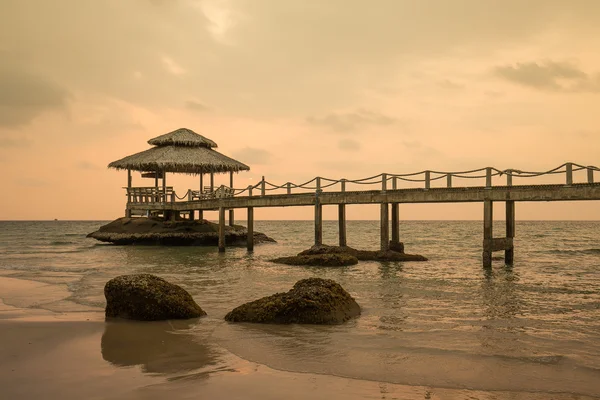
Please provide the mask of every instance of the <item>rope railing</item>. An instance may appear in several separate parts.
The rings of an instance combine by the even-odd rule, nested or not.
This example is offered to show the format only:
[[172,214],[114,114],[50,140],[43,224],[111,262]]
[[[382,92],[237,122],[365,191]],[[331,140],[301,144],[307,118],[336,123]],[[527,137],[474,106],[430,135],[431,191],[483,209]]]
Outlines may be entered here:
[[[600,168],[595,166],[587,166],[571,162],[567,162],[555,168],[545,171],[526,171],[515,169],[506,169],[502,170],[494,167],[487,167],[462,171],[447,172],[443,171],[425,170],[413,173],[397,174],[383,173],[360,179],[348,179],[344,178],[334,179],[323,177],[316,177],[299,184],[288,182],[278,185],[268,181],[263,176],[260,182],[243,188],[226,188],[229,192],[228,196],[264,196],[268,193],[279,190],[285,190],[287,194],[292,194],[292,189],[308,191],[315,191],[319,193],[325,189],[338,185],[341,192],[349,191],[347,185],[381,185],[381,190],[395,190],[400,189],[397,182],[424,183],[423,189],[427,190],[431,188],[431,183],[443,179],[447,180],[446,188],[452,188],[453,179],[485,179],[485,188],[490,190],[493,186],[493,178],[506,176],[506,186],[513,186],[513,178],[531,178],[545,176],[554,176],[558,174],[566,174],[566,186],[573,184],[573,173],[587,169],[587,183],[594,184],[594,172],[600,172]],[[199,191],[188,190],[184,196],[178,196],[174,191],[169,199],[164,197],[164,202],[179,200],[192,200],[192,194]]]

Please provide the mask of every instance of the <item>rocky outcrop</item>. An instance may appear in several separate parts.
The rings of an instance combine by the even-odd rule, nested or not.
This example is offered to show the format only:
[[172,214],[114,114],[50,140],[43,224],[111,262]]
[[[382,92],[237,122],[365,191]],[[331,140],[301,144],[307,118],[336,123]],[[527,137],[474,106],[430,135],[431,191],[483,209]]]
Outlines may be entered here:
[[190,294],[178,285],[172,284],[159,277],[149,274],[136,274],[132,275],[124,275],[114,278],[107,282],[104,288],[104,294],[107,302],[105,314],[107,318],[120,318],[147,321],[152,321],[172,319],[187,319],[200,317],[206,314],[194,300]]
[[326,245],[314,246],[307,250],[301,252],[296,256],[278,258],[270,261],[274,262],[292,265],[339,266],[356,264],[359,261],[427,261],[427,258],[420,255],[407,254],[403,252],[404,246],[401,242],[390,246],[390,250],[384,252],[380,251],[375,251],[359,250],[346,246],[328,246]]
[[234,309],[225,316],[225,320],[232,322],[242,322],[288,324],[294,323],[303,324],[340,324],[361,314],[360,307],[351,295],[347,292],[336,282],[329,279],[309,278],[298,281],[291,290],[285,293],[279,293],[244,304]]
[[[193,221],[187,220],[167,221],[157,218],[140,217],[134,218],[123,217],[101,227],[96,231],[86,236],[103,242],[107,242],[119,245],[160,245],[183,246],[218,246],[218,225],[205,220]],[[225,226],[225,243],[230,246],[245,245],[247,241],[247,229],[241,225]],[[276,241],[262,233],[254,232],[254,243],[257,244]]]

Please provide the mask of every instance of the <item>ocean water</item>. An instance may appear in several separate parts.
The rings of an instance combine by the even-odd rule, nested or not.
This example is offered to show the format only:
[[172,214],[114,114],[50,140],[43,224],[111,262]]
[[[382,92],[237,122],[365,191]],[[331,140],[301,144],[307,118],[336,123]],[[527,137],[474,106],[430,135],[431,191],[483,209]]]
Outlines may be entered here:
[[[117,366],[141,365],[147,373],[167,374],[172,378],[191,376],[198,371],[227,371],[227,353],[279,370],[303,372],[406,385],[522,393],[556,393],[600,397],[600,222],[539,222],[517,221],[514,266],[505,266],[499,252],[490,271],[481,267],[482,223],[478,221],[402,221],[400,234],[408,252],[426,255],[428,262],[399,263],[361,262],[356,266],[331,268],[286,266],[271,263],[268,259],[296,253],[311,246],[313,221],[257,221],[254,228],[276,239],[279,243],[259,245],[251,255],[242,248],[230,248],[222,255],[215,248],[120,246],[107,245],[84,237],[106,221],[73,221],[16,222],[0,221],[0,276],[35,283],[25,294],[5,289],[0,294],[3,303],[20,308],[42,309],[53,313],[79,313],[102,312],[104,305],[103,286],[116,275],[143,272],[156,274],[187,289],[209,315],[182,330],[195,340],[181,344],[182,335],[164,333],[160,343],[169,343],[170,353],[143,354],[129,353],[119,324],[108,325],[100,347],[105,360]],[[225,323],[223,316],[236,306],[253,299],[290,289],[297,280],[314,276],[334,279],[349,291],[363,308],[361,317],[339,326],[282,326]],[[359,249],[376,249],[380,240],[378,221],[348,221],[348,244]],[[337,244],[337,221],[324,221],[324,243]],[[161,335],[145,335],[143,325],[134,340]],[[494,225],[499,237],[504,228],[500,221]]]

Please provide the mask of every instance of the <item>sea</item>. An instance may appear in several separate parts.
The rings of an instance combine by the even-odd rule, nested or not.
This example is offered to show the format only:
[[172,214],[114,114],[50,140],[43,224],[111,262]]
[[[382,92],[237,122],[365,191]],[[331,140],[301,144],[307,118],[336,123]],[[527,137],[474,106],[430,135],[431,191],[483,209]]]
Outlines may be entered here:
[[[160,362],[165,353],[140,355],[124,353],[118,324],[108,326],[100,347],[105,361],[119,367],[139,366],[145,373],[180,378],[207,371],[228,371],[227,353],[276,370],[324,375],[401,385],[507,393],[538,393],[544,398],[560,395],[600,397],[600,221],[517,221],[514,266],[505,265],[502,252],[494,253],[493,268],[482,268],[482,221],[402,221],[400,234],[407,253],[426,255],[428,262],[363,262],[349,267],[304,267],[275,264],[269,259],[295,254],[310,247],[314,237],[312,221],[255,221],[255,228],[278,241],[256,246],[253,254],[240,247],[229,247],[224,254],[211,247],[115,246],[85,237],[108,221],[0,221],[0,277],[30,282],[26,294],[5,289],[0,298],[5,305],[57,314],[102,313],[105,303],[103,289],[106,281],[121,274],[153,273],[185,288],[209,315],[175,330],[194,336],[203,356],[196,359],[177,346],[178,334],[166,335],[160,340],[173,340],[172,362]],[[355,298],[362,308],[362,316],[338,326],[232,324],[224,321],[225,314],[240,304],[268,295],[289,290],[297,280],[309,277],[335,279]],[[379,221],[347,221],[348,245],[361,249],[378,249]],[[324,243],[337,244],[337,221],[324,221]],[[500,220],[493,226],[500,237],[505,228]],[[136,340],[144,340],[143,326]]]

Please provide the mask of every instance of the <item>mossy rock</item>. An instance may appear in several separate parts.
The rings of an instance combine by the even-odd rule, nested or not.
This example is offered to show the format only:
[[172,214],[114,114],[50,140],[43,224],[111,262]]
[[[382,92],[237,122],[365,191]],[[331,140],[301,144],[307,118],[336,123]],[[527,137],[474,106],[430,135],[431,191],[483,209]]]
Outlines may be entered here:
[[105,314],[107,318],[120,318],[147,321],[196,318],[207,315],[195,301],[190,294],[178,285],[172,284],[161,278],[150,274],[132,274],[119,276],[108,281],[104,288],[104,294],[107,302]]
[[318,278],[309,278],[298,281],[291,290],[285,293],[279,293],[244,304],[234,309],[225,316],[225,320],[232,322],[272,323],[277,324],[322,324],[327,325],[340,324],[361,314],[361,309],[352,296],[333,280]]
[[346,266],[358,264],[358,260],[355,256],[348,254],[338,253],[336,254],[322,254],[302,255],[286,257],[283,257],[271,260],[273,262],[290,265],[320,266]]

